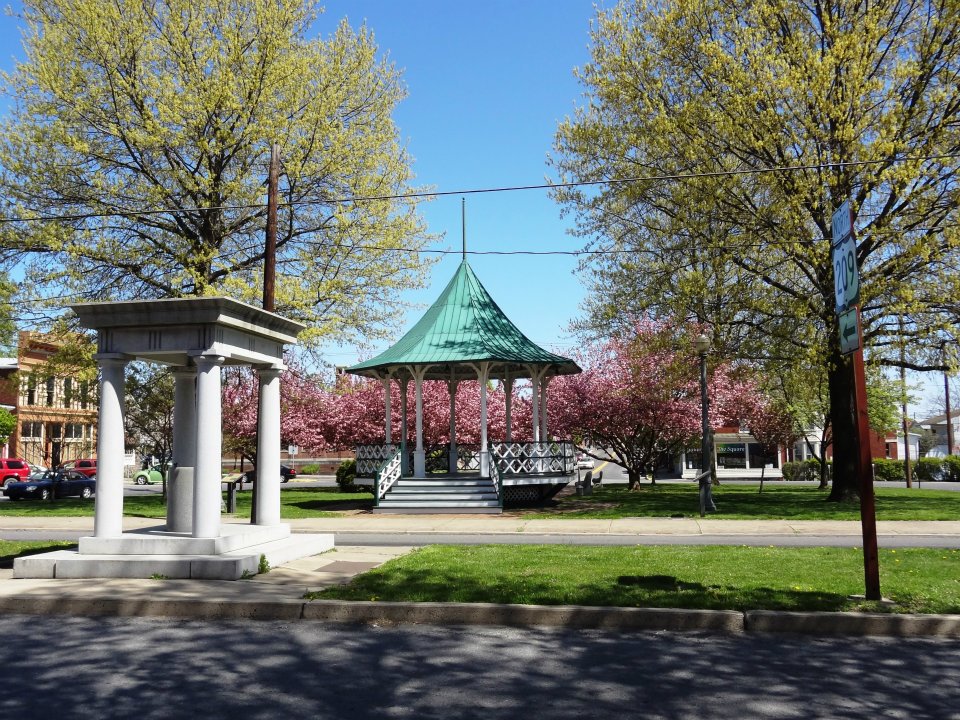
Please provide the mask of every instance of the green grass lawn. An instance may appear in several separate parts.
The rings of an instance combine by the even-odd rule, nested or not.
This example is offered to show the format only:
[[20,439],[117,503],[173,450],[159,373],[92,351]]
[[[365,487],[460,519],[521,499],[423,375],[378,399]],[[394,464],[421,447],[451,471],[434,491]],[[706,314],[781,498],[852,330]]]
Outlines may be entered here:
[[[511,516],[557,518],[699,517],[697,486],[691,484],[645,485],[635,491],[628,491],[625,486],[598,487],[591,497],[581,498],[571,494],[563,496],[546,507],[507,510]],[[709,516],[721,519],[859,520],[859,507],[853,504],[826,502],[827,493],[812,486],[775,486],[758,493],[755,486],[722,485],[714,489],[714,496],[720,512]],[[878,488],[876,492],[877,520],[960,520],[960,492],[932,490]],[[335,516],[346,512],[367,511],[374,507],[370,492],[344,493],[337,488],[304,488],[290,487],[281,491],[281,516],[286,519]],[[93,516],[94,503],[90,500],[64,499],[52,502],[28,501],[0,503],[0,516]],[[165,517],[165,507],[159,494],[124,498],[124,513],[130,516],[160,518]],[[249,517],[252,493],[247,490],[238,493],[238,516]]]
[[[294,518],[336,516],[345,511],[372,508],[373,502],[371,493],[343,493],[337,488],[289,488],[281,491],[281,517]],[[68,498],[50,502],[34,501],[5,501],[0,504],[0,516],[92,516],[94,512],[94,501]],[[165,518],[166,508],[162,497],[158,494],[124,498],[124,515],[138,517]],[[252,500],[252,491],[246,490],[238,493],[237,502],[237,515],[249,517]]]
[[735,610],[764,609],[807,611],[881,610],[895,612],[960,613],[960,550],[906,549],[880,550],[881,587],[883,595],[898,604],[891,608],[849,598],[864,591],[862,550],[849,548],[790,548],[731,546],[650,546],[614,547],[497,545],[493,546],[431,546],[394,560],[355,578],[350,584],[308,594],[308,598],[393,601],[484,602],[529,604],[727,609]]
[[[597,487],[591,497],[563,496],[552,506],[524,511],[544,517],[588,518],[657,517],[700,517],[697,484],[642,485],[637,491],[628,491],[625,486]],[[759,494],[756,486],[720,485],[712,490],[719,512],[708,516],[724,519],[859,520],[859,504],[826,502],[827,492],[808,485],[767,487]],[[876,488],[876,519],[881,520],[960,520],[960,492],[898,488]]]
[[14,559],[19,556],[59,550],[71,547],[76,547],[76,543],[61,541],[12,541],[0,540],[0,568],[12,568]]

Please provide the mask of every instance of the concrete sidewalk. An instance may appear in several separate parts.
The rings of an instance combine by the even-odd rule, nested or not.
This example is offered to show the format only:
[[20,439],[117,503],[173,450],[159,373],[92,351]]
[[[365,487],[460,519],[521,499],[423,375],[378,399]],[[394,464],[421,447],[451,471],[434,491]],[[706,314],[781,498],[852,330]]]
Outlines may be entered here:
[[[250,579],[235,581],[147,579],[75,580],[62,579],[44,580],[13,579],[11,570],[0,570],[0,612],[33,614],[155,616],[219,619],[319,620],[376,623],[414,622],[452,624],[553,625],[617,629],[700,630],[716,632],[783,632],[821,634],[930,635],[960,638],[960,616],[919,616],[849,613],[803,613],[678,610],[667,609],[516,606],[484,604],[304,601],[304,593],[347,582],[353,577],[414,549],[410,546],[371,547],[342,544],[330,552],[298,560]],[[860,536],[860,522],[838,521],[756,521],[630,518],[613,520],[553,520],[505,516],[412,515],[408,516],[358,515],[288,521],[295,532],[350,533],[430,534],[556,534],[662,536]],[[4,517],[2,530],[93,532],[93,517]],[[909,535],[956,539],[960,548],[960,521],[941,522],[877,522],[879,536]],[[125,518],[125,530],[156,525],[157,519]]]
[[[283,520],[296,532],[326,533],[453,534],[540,534],[668,536],[860,536],[862,532],[860,521],[760,520],[733,520],[704,518],[544,519],[525,516],[497,515],[377,515],[361,513],[347,516]],[[960,521],[877,521],[877,532],[880,537],[908,536],[955,538],[960,547]],[[93,532],[93,517],[3,517],[2,530],[68,531]],[[124,517],[124,530],[155,526],[162,521],[156,518]],[[238,516],[234,521],[243,522]],[[224,516],[226,522],[232,517]]]

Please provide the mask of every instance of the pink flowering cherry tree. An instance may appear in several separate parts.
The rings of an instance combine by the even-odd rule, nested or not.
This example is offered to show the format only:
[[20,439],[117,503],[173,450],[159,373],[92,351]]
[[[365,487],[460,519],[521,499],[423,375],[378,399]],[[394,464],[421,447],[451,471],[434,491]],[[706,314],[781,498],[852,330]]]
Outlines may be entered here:
[[[612,339],[598,345],[582,358],[583,374],[556,377],[549,386],[549,415],[552,432],[574,438],[580,450],[593,457],[610,461],[626,469],[630,489],[638,488],[642,477],[652,477],[662,455],[675,455],[698,445],[701,433],[701,412],[698,358],[686,340],[692,334],[669,325],[645,321],[636,324],[634,335],[628,339]],[[726,364],[712,368],[708,381],[710,400],[709,422],[712,428],[720,427],[731,420],[748,419],[759,394],[755,383]]]

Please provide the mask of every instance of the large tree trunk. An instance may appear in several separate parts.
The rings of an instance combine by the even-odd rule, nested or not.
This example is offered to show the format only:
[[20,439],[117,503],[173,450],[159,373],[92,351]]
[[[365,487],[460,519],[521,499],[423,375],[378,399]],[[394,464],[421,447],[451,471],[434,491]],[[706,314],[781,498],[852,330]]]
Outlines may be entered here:
[[859,501],[859,497],[856,467],[856,430],[853,411],[853,399],[854,389],[852,363],[849,357],[841,356],[838,348],[832,347],[828,375],[831,410],[831,425],[833,436],[833,481],[828,500],[837,502],[846,501]]
[[628,480],[628,490],[634,490],[638,488],[640,484],[641,472],[639,469],[631,468],[627,468]]

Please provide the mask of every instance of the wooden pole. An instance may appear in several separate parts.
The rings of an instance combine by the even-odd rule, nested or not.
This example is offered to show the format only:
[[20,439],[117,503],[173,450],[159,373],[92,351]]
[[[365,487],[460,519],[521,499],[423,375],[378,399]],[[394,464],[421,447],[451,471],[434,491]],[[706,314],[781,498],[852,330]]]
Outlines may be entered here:
[[908,431],[907,398],[906,369],[904,365],[903,320],[902,315],[899,319],[900,336],[901,334],[900,354],[901,366],[900,370],[902,405],[901,404],[902,416],[902,430],[904,441],[904,460],[905,478],[906,488],[912,488],[912,470],[910,452],[910,444]]
[[857,331],[859,335],[859,347],[853,354],[854,394],[854,408],[857,431],[857,470],[859,478],[861,522],[862,526],[866,600],[882,600],[880,589],[874,489],[873,485],[870,435],[863,354],[863,342],[859,311],[857,306],[856,311]]
[[950,390],[948,370],[944,370],[945,411],[946,415],[947,445],[947,455],[953,455],[954,443],[953,428],[951,414]]
[[280,151],[278,143],[272,143],[268,176],[266,238],[264,260],[263,309],[272,312],[275,308],[275,279],[278,197]]

